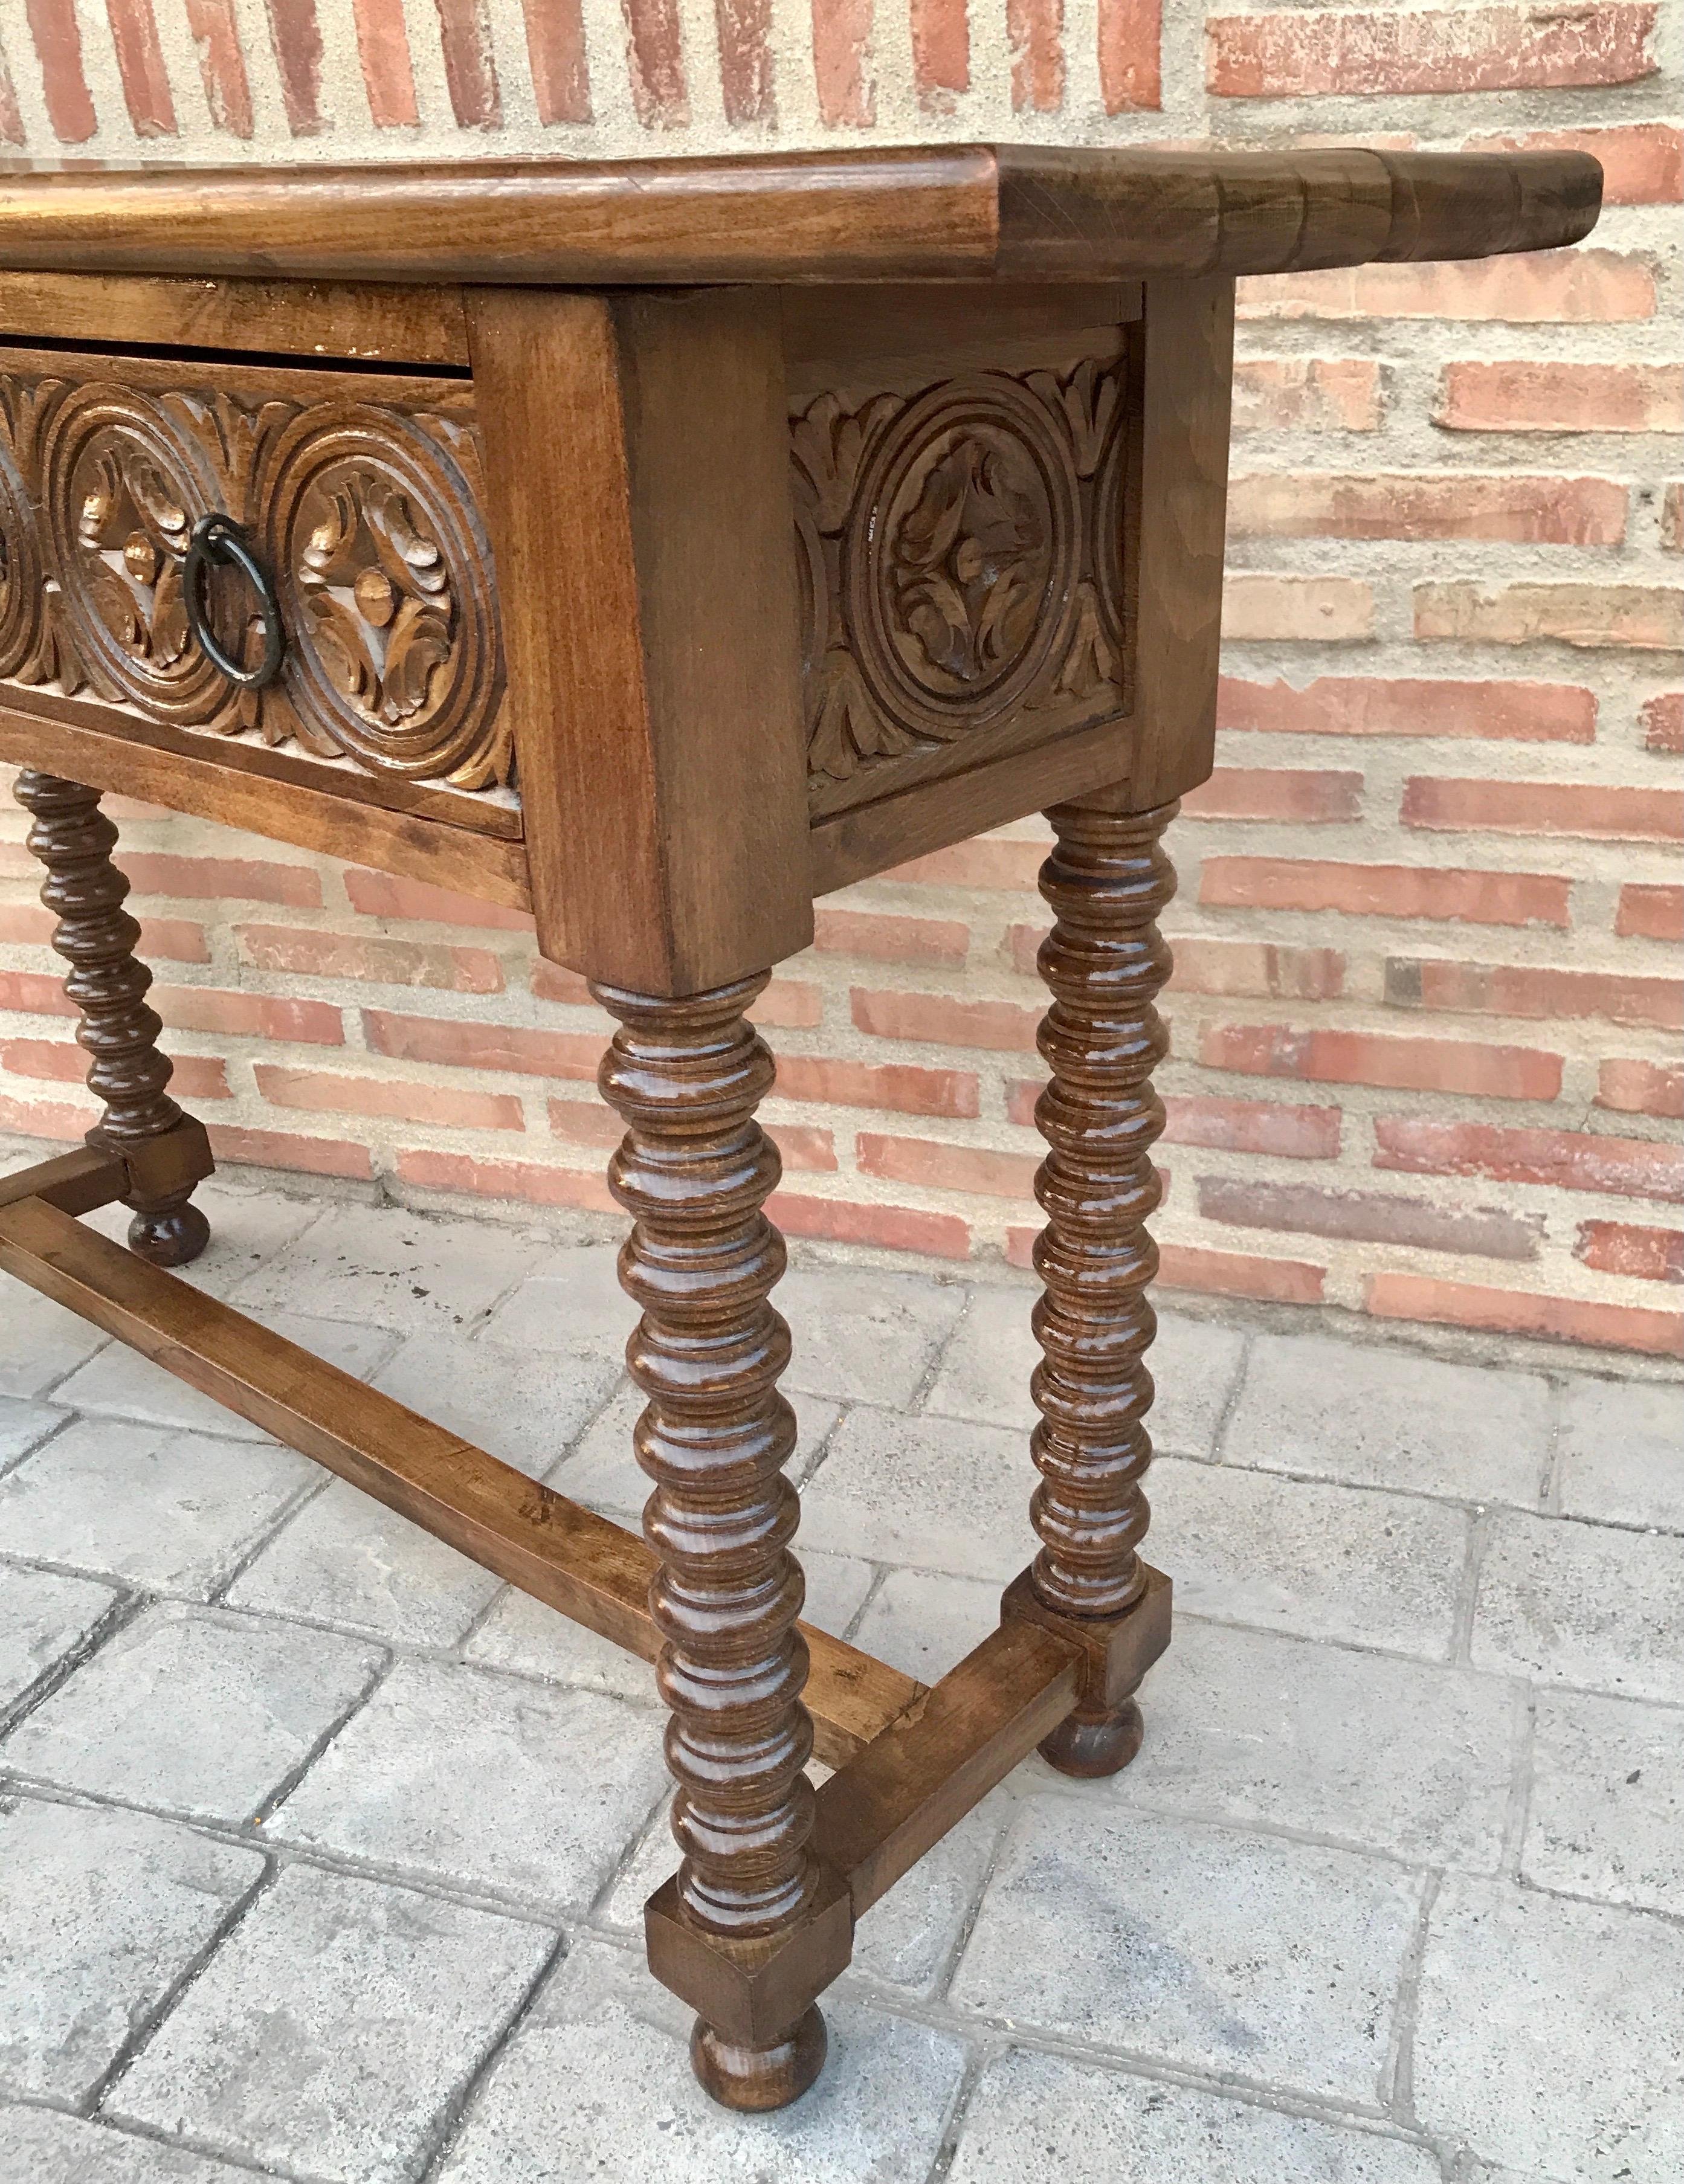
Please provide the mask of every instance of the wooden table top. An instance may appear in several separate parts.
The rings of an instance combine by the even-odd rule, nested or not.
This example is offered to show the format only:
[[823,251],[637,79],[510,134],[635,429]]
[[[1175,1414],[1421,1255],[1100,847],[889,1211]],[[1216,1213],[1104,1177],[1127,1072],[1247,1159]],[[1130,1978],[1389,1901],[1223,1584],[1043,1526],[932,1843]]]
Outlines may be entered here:
[[965,146],[594,164],[557,161],[319,168],[48,172],[0,176],[0,270],[555,285],[1096,278],[1270,273],[1390,260],[1472,257],[1568,245],[1590,231],[1600,207],[1601,168],[1584,153],[1397,153],[1361,149],[1234,151]]

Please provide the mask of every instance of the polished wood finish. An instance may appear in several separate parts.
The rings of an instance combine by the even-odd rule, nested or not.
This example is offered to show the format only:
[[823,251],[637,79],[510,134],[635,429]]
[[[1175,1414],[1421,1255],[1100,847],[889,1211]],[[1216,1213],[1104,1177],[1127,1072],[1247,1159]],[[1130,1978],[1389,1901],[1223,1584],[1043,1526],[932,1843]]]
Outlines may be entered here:
[[47,870],[41,900],[58,921],[51,945],[70,966],[64,989],[80,1011],[79,1041],[90,1056],[86,1083],[105,1111],[88,1136],[91,1146],[109,1150],[130,1163],[130,1248],[159,1267],[181,1264],[197,1256],[209,1238],[207,1217],[191,1201],[192,1190],[211,1167],[203,1127],[185,1116],[165,1090],[173,1067],[158,1048],[162,1021],[144,1002],[153,974],[134,953],[140,927],[123,908],[130,883],[110,860],[118,830],[98,809],[98,792],[44,772],[25,769],[16,778],[14,794],[31,816],[26,844]]
[[[1138,1551],[1150,1517],[1140,1483],[1152,1455],[1145,1419],[1153,1391],[1145,1361],[1156,1323],[1145,1292],[1157,1268],[1157,1250],[1144,1224],[1160,1201],[1160,1182],[1149,1155],[1164,1121],[1150,1076],[1169,1042],[1152,1003],[1172,966],[1155,920],[1173,895],[1175,879],[1160,839],[1177,806],[1118,811],[1122,791],[1055,805],[1049,812],[1057,838],[1039,883],[1056,922],[1038,956],[1052,1000],[1037,1041],[1051,1077],[1036,1106],[1035,1124],[1050,1147],[1034,1187],[1048,1220],[1033,1254],[1045,1290],[1031,1319],[1044,1354],[1031,1385],[1041,1417],[1030,1446],[1042,1482],[1032,1497],[1031,1517],[1042,1544],[1027,1584],[1048,1628],[1104,1634],[1103,1671],[1118,1636],[1153,1598]],[[1073,1775],[1107,1774],[1124,1767],[1139,1747],[1142,1721],[1127,1678],[1105,1672],[1086,1677],[1079,1703],[1040,1747],[1050,1763]]]
[[0,1207],[32,1196],[68,1215],[80,1215],[122,1198],[129,1185],[128,1169],[120,1156],[103,1148],[87,1145],[0,1178]]
[[1548,248],[1577,241],[1595,224],[1601,169],[1584,153],[1401,154],[1358,149],[1255,152],[959,146],[614,163],[514,161],[336,169],[42,173],[0,176],[0,266],[26,269],[429,282],[560,285],[1069,278],[1258,273],[1368,261]]

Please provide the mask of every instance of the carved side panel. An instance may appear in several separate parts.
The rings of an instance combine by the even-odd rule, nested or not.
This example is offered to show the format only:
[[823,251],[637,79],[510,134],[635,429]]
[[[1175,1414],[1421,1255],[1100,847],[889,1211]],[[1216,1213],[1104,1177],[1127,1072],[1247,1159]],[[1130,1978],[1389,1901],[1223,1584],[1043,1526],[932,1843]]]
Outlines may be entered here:
[[873,800],[913,779],[930,777],[1125,713],[1129,707],[1129,476],[1133,450],[1128,357],[1087,357],[1062,370],[973,370],[910,393],[824,393],[802,408],[791,424],[799,567],[802,588],[810,799],[815,816]]
[[[477,792],[513,788],[513,753],[471,400],[466,390],[438,385],[424,398],[387,398],[383,382],[315,392],[303,373],[280,374],[284,392],[265,399],[261,373],[249,367],[222,374],[232,385],[187,389],[22,370],[0,371],[0,678],[130,709],[167,727],[251,737],[367,771]],[[240,692],[215,671],[190,632],[182,591],[182,564],[193,525],[209,511],[223,510],[247,526],[276,582],[287,642],[281,679],[260,693]],[[231,571],[213,577],[212,612],[226,649],[254,661],[261,649],[253,599]]]

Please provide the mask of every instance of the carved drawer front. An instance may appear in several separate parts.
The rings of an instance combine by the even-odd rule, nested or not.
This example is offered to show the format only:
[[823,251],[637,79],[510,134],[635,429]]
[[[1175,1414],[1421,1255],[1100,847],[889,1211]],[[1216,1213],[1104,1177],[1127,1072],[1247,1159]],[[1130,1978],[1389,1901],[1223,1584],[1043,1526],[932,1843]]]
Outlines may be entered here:
[[[498,833],[519,831],[511,739],[471,387],[466,381],[11,350],[0,352],[0,702],[411,810],[432,810]],[[183,564],[198,521],[218,510],[237,522],[273,585],[285,638],[279,676],[261,689],[242,688],[216,667],[192,631]],[[237,571],[212,571],[205,600],[215,639],[231,660],[254,666],[264,646],[259,601]]]

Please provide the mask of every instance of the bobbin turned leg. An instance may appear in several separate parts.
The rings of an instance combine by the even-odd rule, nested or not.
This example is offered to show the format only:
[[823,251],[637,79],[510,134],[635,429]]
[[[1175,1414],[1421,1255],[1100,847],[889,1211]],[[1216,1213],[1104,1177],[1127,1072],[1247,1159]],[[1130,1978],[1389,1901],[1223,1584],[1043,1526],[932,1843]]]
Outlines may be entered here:
[[1040,1749],[1051,1764],[1070,1775],[1100,1776],[1120,1770],[1140,1748],[1143,1722],[1131,1694],[1169,1640],[1170,1583],[1138,1557],[1150,1513],[1140,1485],[1152,1453],[1144,1420],[1154,1392],[1144,1358],[1157,1324],[1145,1291],[1157,1268],[1157,1252],[1143,1224],[1159,1202],[1160,1185],[1148,1154],[1164,1123],[1150,1073],[1167,1050],[1167,1033],[1151,1003],[1170,971],[1170,955],[1153,922],[1174,893],[1174,875],[1159,841],[1176,805],[1133,813],[1112,807],[1121,792],[1101,792],[1049,811],[1057,839],[1038,883],[1056,920],[1038,960],[1053,998],[1038,1039],[1052,1078],[1036,1109],[1036,1124],[1051,1147],[1034,1185],[1048,1221],[1034,1252],[1045,1290],[1032,1318],[1044,1355],[1031,1385],[1041,1417],[1031,1447],[1042,1479],[1031,1503],[1041,1551],[1006,1593],[1003,1613],[1044,1624],[1081,1644],[1086,1657],[1080,1703]]
[[26,844],[47,870],[41,900],[59,920],[52,945],[71,965],[64,989],[81,1013],[77,1038],[90,1056],[88,1087],[104,1104],[104,1115],[87,1134],[88,1143],[122,1158],[131,1185],[123,1201],[135,1211],[127,1237],[131,1250],[156,1265],[172,1268],[196,1258],[209,1238],[207,1218],[190,1201],[192,1190],[213,1168],[204,1130],[165,1094],[172,1064],[157,1048],[161,1021],[144,1000],[153,974],[133,954],[140,928],[123,908],[130,883],[110,861],[118,830],[98,810],[99,792],[48,774],[25,769],[17,778],[14,793],[32,816]]
[[620,1258],[621,1281],[644,1314],[627,1350],[632,1375],[650,1401],[634,1430],[638,1461],[655,1482],[644,1530],[661,1563],[650,1601],[662,1641],[657,1684],[672,1711],[666,1749],[678,1788],[672,1825],[683,1858],[678,1875],[649,1902],[646,1920],[651,1970],[700,2011],[690,2048],[697,2076],[712,2097],[737,2109],[776,2109],[804,2092],[822,2066],[826,2031],[813,1997],[849,1961],[852,1916],[846,1890],[811,1854],[814,1793],[802,1770],[812,1747],[811,1724],[801,1699],[808,1659],[796,1624],[805,1584],[789,1547],[800,1517],[797,1494],[781,1473],[796,1440],[793,1413],[775,1387],[790,1352],[787,1326],[767,1300],[784,1265],[783,1243],[761,1209],[778,1177],[778,1157],[753,1117],[774,1075],[770,1055],[741,1016],[767,982],[762,975],[684,999],[658,1000],[598,984],[592,991],[622,1024],[601,1070],[601,1088],[629,1129],[610,1167],[610,1189],[635,1223]]

